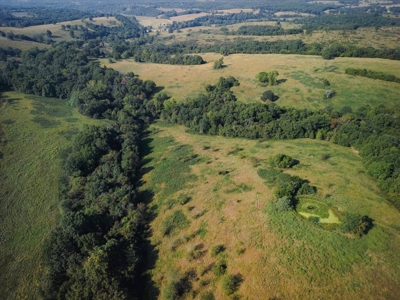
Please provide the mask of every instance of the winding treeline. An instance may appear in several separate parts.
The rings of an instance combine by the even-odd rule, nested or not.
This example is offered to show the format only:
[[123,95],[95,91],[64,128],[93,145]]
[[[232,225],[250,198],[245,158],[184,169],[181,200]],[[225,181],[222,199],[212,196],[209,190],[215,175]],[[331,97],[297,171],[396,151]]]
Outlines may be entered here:
[[362,27],[389,26],[400,26],[400,19],[396,18],[392,18],[384,17],[379,12],[373,13],[352,13],[348,12],[345,14],[328,14],[312,17],[297,19],[295,23],[304,24],[305,29],[316,30],[353,30]]
[[162,103],[167,97],[161,93],[153,97],[157,90],[154,82],[141,80],[132,73],[122,74],[111,69],[99,67],[97,63],[91,63],[80,48],[81,44],[72,42],[63,44],[48,50],[33,49],[21,52],[21,62],[9,61],[1,66],[0,77],[1,85],[21,92],[70,99],[70,104],[76,106],[84,115],[115,120],[112,124],[105,127],[90,126],[78,134],[65,160],[65,175],[62,196],[62,212],[59,225],[52,232],[44,250],[44,258],[48,265],[49,270],[42,283],[43,297],[47,299],[124,299],[134,297],[137,293],[137,268],[140,261],[145,210],[135,192],[135,180],[140,160],[138,142],[144,124],[148,123],[159,114]]
[[256,25],[248,25],[244,26],[240,26],[236,32],[231,32],[228,34],[240,35],[261,36],[265,36],[286,35],[303,33],[303,29],[301,28],[284,29],[280,26],[276,26]]
[[279,139],[314,138],[331,142],[345,146],[353,146],[360,150],[369,174],[376,180],[378,185],[392,203],[400,210],[400,107],[388,107],[380,106],[375,108],[368,106],[362,107],[355,112],[349,107],[345,107],[340,111],[335,111],[331,107],[321,110],[313,111],[305,109],[282,108],[274,104],[267,105],[260,103],[245,104],[237,101],[230,88],[238,83],[236,79],[232,77],[227,78],[220,78],[216,85],[208,85],[205,93],[183,103],[177,103],[172,100],[165,101],[161,116],[171,122],[187,126],[194,132],[204,134],[221,135],[230,137]]
[[345,73],[349,75],[354,75],[366,77],[374,79],[377,79],[387,81],[400,83],[400,78],[399,78],[392,74],[390,74],[383,72],[375,71],[366,69],[352,68],[346,68]]
[[24,27],[40,25],[49,24],[55,24],[61,22],[75,20],[84,18],[88,18],[99,17],[106,15],[102,13],[93,13],[85,12],[81,10],[74,9],[60,8],[41,8],[26,8],[23,10],[27,15],[22,17],[18,17],[13,14],[13,11],[4,8],[0,10],[0,26],[13,27]]

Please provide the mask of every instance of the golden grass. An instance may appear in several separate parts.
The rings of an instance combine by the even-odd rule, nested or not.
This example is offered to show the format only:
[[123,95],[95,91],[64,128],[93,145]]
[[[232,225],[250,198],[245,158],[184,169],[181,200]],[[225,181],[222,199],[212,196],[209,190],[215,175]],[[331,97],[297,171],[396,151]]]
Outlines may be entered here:
[[207,13],[201,12],[203,13],[192,14],[182,15],[174,17],[171,17],[170,20],[173,21],[180,22],[194,20],[194,19],[208,15],[210,15],[211,14]]
[[139,16],[135,16],[135,17],[139,22],[142,25],[146,27],[149,26],[151,26],[156,29],[157,28],[161,25],[162,26],[164,26],[168,24],[171,24],[172,22],[171,20],[163,19],[159,19],[152,17]]
[[[385,202],[380,196],[375,184],[365,174],[360,158],[349,149],[326,142],[306,139],[291,141],[268,141],[262,142],[188,134],[183,126],[166,126],[157,123],[152,125],[150,138],[154,141],[170,136],[180,144],[192,144],[194,152],[205,160],[191,167],[192,173],[198,176],[197,183],[182,185],[178,192],[192,196],[190,202],[180,208],[191,221],[190,227],[174,236],[162,236],[159,232],[163,220],[171,211],[162,206],[157,208],[159,213],[151,224],[153,235],[151,239],[159,256],[150,276],[161,291],[171,277],[181,277],[190,270],[194,270],[200,280],[192,282],[192,290],[199,294],[211,289],[216,299],[228,299],[221,289],[219,280],[207,268],[222,257],[227,260],[229,274],[242,274],[243,280],[238,292],[246,299],[266,299],[274,297],[286,299],[337,299],[339,288],[341,299],[363,298],[368,290],[368,299],[382,298],[382,291],[386,290],[386,297],[393,297],[399,290],[400,277],[397,258],[396,263],[386,259],[396,254],[400,244],[399,237],[400,220],[399,212]],[[296,271],[299,265],[329,265],[330,258],[328,252],[324,262],[313,261],[313,257],[299,255],[295,250],[314,246],[295,239],[282,239],[268,221],[269,217],[263,210],[273,198],[273,190],[265,185],[252,164],[253,158],[258,158],[262,167],[267,167],[268,157],[282,152],[300,160],[300,164],[288,173],[310,180],[310,184],[318,187],[318,195],[325,202],[341,211],[356,211],[374,218],[377,227],[384,228],[390,233],[385,243],[392,239],[394,247],[379,251],[372,248],[358,258],[360,262],[352,268],[344,267],[342,274],[333,270],[330,277],[321,276],[329,270],[316,270],[311,273],[300,273]],[[168,151],[163,151],[163,158],[155,156],[158,150],[148,155],[146,167],[157,169],[161,161],[168,160]],[[198,235],[186,242],[177,245],[175,241],[196,231],[205,225],[207,233],[202,237]],[[227,248],[218,258],[211,257],[209,250],[220,243]],[[141,190],[152,191],[152,171],[150,171]],[[198,246],[203,253],[198,259],[188,259],[188,253]],[[326,240],[320,241],[322,249],[330,246],[330,235],[335,233],[326,232]],[[231,188],[246,184],[251,190],[230,192]],[[331,158],[325,161],[320,158],[323,153],[331,153]],[[369,236],[363,237],[364,241],[374,240],[372,230]],[[220,170],[230,170],[229,175],[218,175]],[[242,149],[238,153],[227,155],[234,148]],[[205,215],[195,218],[195,213],[205,211]],[[371,276],[375,271],[379,280],[374,281]],[[159,203],[157,193],[152,203]],[[346,260],[346,253],[341,259]]]
[[3,155],[0,159],[0,255],[0,299],[39,299],[39,286],[45,270],[42,260],[43,243],[58,221],[58,209],[60,188],[59,183],[62,172],[60,153],[68,147],[75,131],[81,129],[84,124],[99,124],[99,122],[83,116],[60,100],[30,96],[14,92],[7,92],[0,97],[6,101],[0,108],[0,125],[5,134],[2,138],[7,140],[6,145],[0,145],[0,151]]
[[36,47],[40,49],[46,49],[50,47],[50,45],[29,41],[21,40],[11,40],[4,37],[0,37],[0,47],[5,48],[9,47],[16,48],[21,50],[25,50],[30,49]]
[[[360,77],[349,76],[343,73],[347,67],[363,68],[390,73],[400,78],[400,62],[381,59],[351,58],[338,58],[328,61],[316,56],[284,55],[277,54],[259,55],[237,54],[224,57],[224,63],[227,67],[220,70],[213,70],[213,61],[221,57],[221,55],[213,53],[200,54],[208,63],[203,65],[193,66],[185,66],[144,63],[137,63],[132,60],[123,60],[110,64],[105,60],[101,60],[102,65],[124,72],[131,71],[141,76],[141,78],[155,81],[157,85],[162,86],[176,101],[182,101],[203,91],[206,84],[214,84],[221,77],[233,76],[239,80],[240,86],[232,88],[239,101],[248,102],[258,102],[263,91],[270,89],[281,98],[276,102],[281,106],[287,106],[312,109],[323,108],[330,105],[338,109],[346,105],[354,108],[367,104],[392,104],[397,103],[398,99],[399,84]],[[262,87],[256,81],[255,77],[260,71],[278,70],[280,79],[286,79],[286,82],[270,87]],[[325,88],[319,83],[322,78],[326,78],[332,84],[329,88],[338,92],[335,97],[327,101],[324,97]],[[338,68],[333,72],[328,72],[329,67]]]

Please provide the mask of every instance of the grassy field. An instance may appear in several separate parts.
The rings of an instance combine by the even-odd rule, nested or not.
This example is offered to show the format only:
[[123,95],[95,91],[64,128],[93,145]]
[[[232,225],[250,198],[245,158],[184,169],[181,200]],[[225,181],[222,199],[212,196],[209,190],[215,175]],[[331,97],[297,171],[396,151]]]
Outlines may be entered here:
[[[245,102],[255,102],[260,101],[260,96],[266,89],[270,89],[281,98],[276,103],[282,106],[304,108],[323,108],[330,105],[337,109],[345,106],[358,107],[363,105],[394,104],[398,103],[398,93],[400,85],[396,83],[351,76],[344,74],[345,68],[363,68],[390,73],[400,77],[400,62],[382,59],[352,58],[337,58],[329,61],[317,56],[283,55],[274,54],[264,55],[256,55],[238,54],[224,57],[224,63],[227,67],[220,70],[213,70],[213,61],[221,57],[221,55],[213,53],[200,54],[208,63],[203,65],[193,66],[187,66],[141,63],[135,63],[133,59],[123,60],[110,64],[107,59],[101,60],[102,64],[123,72],[131,71],[139,75],[144,79],[151,79],[161,86],[178,101],[183,101],[188,97],[192,97],[203,91],[206,84],[213,84],[222,76],[233,76],[239,80],[240,86],[232,88],[239,100]],[[280,74],[278,78],[286,81],[276,86],[262,87],[256,81],[255,77],[260,71],[277,70]],[[327,88],[322,85],[323,78],[328,80],[331,85],[329,89],[335,90],[337,95],[327,101],[324,97],[324,93]]]
[[[145,140],[145,148],[151,150],[144,159],[140,190],[150,213],[154,218],[151,224],[151,243],[154,248],[149,274],[155,286],[146,286],[145,299],[168,299],[172,287],[177,286],[185,299],[198,299],[208,292],[214,293],[215,299],[232,299],[224,287],[227,275],[221,275],[225,261],[227,274],[235,275],[237,280],[237,291],[233,294],[248,299],[337,299],[340,290],[340,299],[394,299],[400,293],[400,259],[397,254],[400,246],[400,223],[399,212],[385,202],[373,182],[366,175],[359,156],[350,149],[325,142],[306,139],[290,141],[255,141],[188,134],[183,127],[158,122],[150,127],[150,134]],[[268,157],[284,152],[301,162],[287,173],[302,177],[318,188],[316,197],[320,203],[332,208],[340,214],[350,212],[369,215],[374,221],[374,228],[365,236],[359,239],[353,238],[334,231],[328,231],[310,222],[295,212],[278,213],[271,208],[273,197],[273,187],[256,173],[259,168],[269,168]]]
[[[44,33],[46,30],[50,30],[52,33],[52,39],[56,42],[75,40],[69,36],[71,35],[68,30],[62,30],[60,25],[81,25],[85,26],[85,22],[89,22],[87,18],[83,23],[82,20],[78,20],[62,22],[55,24],[51,24],[32,26],[23,28],[9,27],[0,27],[0,31],[2,31],[6,33],[11,32],[15,34],[22,34],[30,37],[34,37],[35,35]],[[6,38],[0,37],[1,47],[9,47],[7,46],[18,48],[22,50],[28,49],[33,47],[44,48],[49,47],[49,45],[42,44],[34,42],[26,41],[16,41],[10,40]],[[95,18],[90,22],[99,25],[102,24],[106,26],[115,26],[109,22],[113,22],[120,23],[113,17],[98,17],[100,18]]]
[[40,280],[44,273],[44,267],[41,260],[43,242],[58,221],[59,180],[62,175],[61,161],[61,154],[69,145],[74,135],[81,129],[84,124],[99,124],[99,121],[84,117],[61,100],[39,97],[12,92],[8,92],[1,95],[0,99],[5,102],[0,106],[0,244],[0,299],[38,299],[38,291]]

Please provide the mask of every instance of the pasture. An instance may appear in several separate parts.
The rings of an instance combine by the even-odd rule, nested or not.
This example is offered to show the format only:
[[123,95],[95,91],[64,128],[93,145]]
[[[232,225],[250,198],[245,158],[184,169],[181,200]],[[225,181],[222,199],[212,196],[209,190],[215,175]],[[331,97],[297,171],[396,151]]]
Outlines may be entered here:
[[[119,71],[139,74],[141,78],[153,80],[174,98],[178,101],[184,101],[189,97],[193,97],[202,92],[207,84],[214,84],[221,77],[233,76],[239,80],[241,85],[232,89],[239,100],[247,103],[261,101],[260,97],[264,90],[270,89],[281,98],[275,102],[281,106],[302,108],[319,109],[324,108],[328,105],[338,109],[344,106],[355,108],[365,105],[394,104],[398,103],[398,92],[400,87],[398,83],[384,81],[346,75],[345,68],[364,68],[389,73],[400,77],[400,62],[381,59],[355,58],[337,58],[333,60],[325,60],[318,56],[283,55],[277,54],[256,55],[236,54],[224,57],[225,68],[218,70],[213,70],[213,61],[219,59],[221,55],[213,53],[206,53],[201,55],[208,63],[195,66],[187,66],[141,63],[134,62],[133,59],[121,60],[111,64],[105,59],[101,60],[101,64]],[[277,70],[279,74],[278,79],[284,81],[275,86],[264,87],[259,85],[255,77],[259,72]],[[336,95],[330,99],[325,98],[324,93],[327,88],[335,91]],[[322,78],[330,81],[330,87],[325,87],[322,83]]]
[[[400,260],[396,254],[400,244],[400,223],[399,212],[385,202],[373,181],[366,175],[359,156],[350,149],[335,145],[328,142],[305,139],[290,141],[256,141],[190,134],[185,132],[185,128],[160,121],[152,125],[142,147],[147,149],[141,176],[139,191],[153,220],[150,225],[152,234],[150,240],[153,251],[148,263],[152,268],[148,273],[155,286],[145,286],[144,298],[167,297],[172,284],[181,284],[185,298],[197,297],[212,292],[216,299],[231,299],[224,291],[224,273],[237,276],[240,280],[236,296],[243,296],[247,299],[337,299],[339,289],[341,299],[364,299],[393,298],[399,293],[400,271]],[[279,153],[284,153],[301,161],[294,168],[284,172],[309,180],[310,184],[317,187],[317,197],[321,207],[334,207],[339,213],[354,212],[370,216],[374,221],[374,226],[367,235],[359,239],[320,227],[295,212],[276,212],[271,207],[274,188],[257,174],[258,168],[269,168],[268,158]],[[173,231],[165,231],[171,223],[172,218],[177,221]]]
[[59,219],[59,211],[57,206],[60,200],[60,180],[63,175],[62,166],[62,154],[68,147],[75,134],[86,124],[97,124],[101,122],[83,116],[67,105],[66,101],[46,98],[12,92],[6,92],[1,95],[0,116],[0,262],[0,291],[2,299],[37,299],[39,295],[39,285],[45,272],[45,268],[42,261],[43,245],[45,240]]

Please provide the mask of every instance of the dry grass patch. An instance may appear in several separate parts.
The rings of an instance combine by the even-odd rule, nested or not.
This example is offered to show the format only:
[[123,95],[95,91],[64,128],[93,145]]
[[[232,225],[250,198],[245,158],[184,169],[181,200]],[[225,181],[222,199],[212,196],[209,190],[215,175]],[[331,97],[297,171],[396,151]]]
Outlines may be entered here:
[[[365,290],[370,290],[374,298],[379,295],[379,288],[386,289],[388,295],[396,295],[397,285],[382,280],[391,278],[398,283],[400,276],[397,268],[399,260],[370,262],[370,256],[356,247],[367,247],[369,252],[387,257],[395,255],[396,251],[385,246],[393,237],[395,248],[400,246],[399,233],[400,223],[399,212],[385,203],[375,185],[362,171],[361,159],[349,149],[326,142],[307,139],[291,141],[256,141],[190,134],[186,132],[184,127],[159,122],[151,126],[151,138],[154,152],[145,159],[150,162],[143,167],[155,167],[146,177],[152,177],[157,168],[172,156],[164,149],[169,145],[159,142],[167,138],[181,145],[191,145],[201,161],[191,166],[191,173],[196,173],[197,179],[193,184],[182,183],[177,194],[190,195],[191,199],[187,204],[164,211],[163,206],[158,207],[159,213],[151,224],[153,235],[151,239],[158,252],[158,258],[151,273],[157,287],[163,291],[168,283],[171,269],[178,278],[183,278],[191,271],[195,272],[195,279],[191,281],[191,291],[201,294],[211,290],[217,299],[228,299],[221,288],[220,278],[211,271],[213,265],[222,260],[226,261],[227,267],[226,274],[240,274],[243,280],[237,293],[249,299],[262,299],[275,297],[291,299],[335,299],[337,289],[341,289],[343,299],[353,299],[364,295]],[[289,214],[278,218],[265,212],[273,198],[273,188],[266,186],[251,163],[251,157],[257,158],[263,168],[268,167],[268,158],[279,153],[284,153],[300,160],[300,164],[287,172],[309,180],[310,184],[318,186],[318,196],[327,205],[339,208],[343,211],[357,211],[373,218],[377,227],[360,240],[349,241],[346,237],[325,230],[312,227],[303,217]],[[190,226],[171,237],[159,236],[159,229],[165,217],[180,209],[190,222]],[[371,269],[378,273],[384,264],[387,271],[379,283],[375,283],[368,275]],[[359,275],[354,279],[353,267],[345,259],[355,260]],[[214,256],[210,252],[216,245],[222,245],[225,250]],[[152,190],[152,182],[148,181],[140,189]],[[158,203],[159,194],[155,194],[152,203]],[[157,159],[157,151],[162,151],[163,159]],[[339,248],[332,247],[331,242],[342,244]],[[320,159],[326,153],[330,154],[329,159]],[[343,255],[334,249],[342,249]],[[251,189],[243,188],[244,184]]]
[[166,19],[158,19],[154,17],[136,16],[135,17],[139,22],[142,25],[148,27],[146,26],[151,26],[156,29],[157,28],[161,25],[162,26],[173,23],[171,22],[173,21]]

